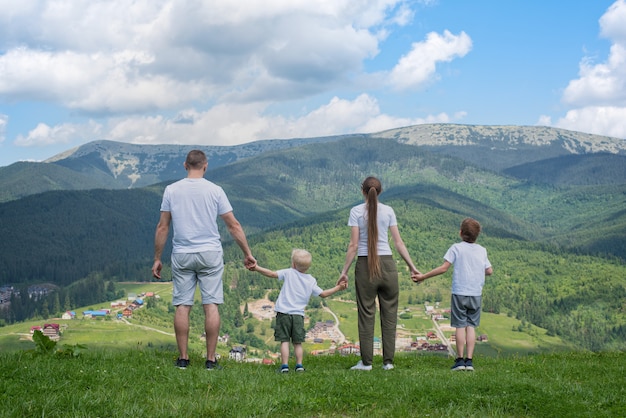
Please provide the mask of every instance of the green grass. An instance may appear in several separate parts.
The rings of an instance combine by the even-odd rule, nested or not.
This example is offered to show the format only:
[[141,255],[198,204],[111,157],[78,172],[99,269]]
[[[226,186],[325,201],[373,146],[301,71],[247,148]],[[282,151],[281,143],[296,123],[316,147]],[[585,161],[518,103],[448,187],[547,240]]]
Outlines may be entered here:
[[408,354],[396,356],[396,369],[383,372],[378,356],[371,373],[348,370],[359,359],[354,356],[305,357],[306,373],[282,375],[276,372],[276,366],[222,360],[223,370],[209,372],[203,368],[203,359],[194,355],[187,371],[174,368],[175,353],[171,351],[149,350],[144,348],[122,350],[94,351],[89,349],[76,358],[62,358],[49,355],[31,355],[25,352],[0,353],[0,417],[118,417],[141,416],[166,417],[267,417],[271,416],[338,417],[368,416],[379,417],[429,416],[438,417],[614,417],[626,415],[626,388],[623,383],[626,372],[626,354],[618,352],[606,353],[565,353],[516,356],[504,358],[475,357],[476,372],[450,372],[451,360],[445,356]]

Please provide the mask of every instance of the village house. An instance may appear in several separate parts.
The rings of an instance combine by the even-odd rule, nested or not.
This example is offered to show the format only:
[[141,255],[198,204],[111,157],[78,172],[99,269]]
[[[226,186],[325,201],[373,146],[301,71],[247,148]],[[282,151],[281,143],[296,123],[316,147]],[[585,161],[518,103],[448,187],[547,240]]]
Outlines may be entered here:
[[43,335],[48,337],[51,339],[49,340],[58,341],[60,338],[60,329],[59,324],[53,323],[48,323],[43,325]]
[[237,346],[230,349],[229,353],[229,357],[230,359],[234,359],[236,361],[242,361],[245,359],[246,355],[246,348],[242,346]]
[[73,311],[67,311],[62,314],[61,319],[75,319],[76,313]]
[[360,355],[360,346],[355,344],[345,344],[337,348],[337,351],[342,355],[346,355],[353,354]]

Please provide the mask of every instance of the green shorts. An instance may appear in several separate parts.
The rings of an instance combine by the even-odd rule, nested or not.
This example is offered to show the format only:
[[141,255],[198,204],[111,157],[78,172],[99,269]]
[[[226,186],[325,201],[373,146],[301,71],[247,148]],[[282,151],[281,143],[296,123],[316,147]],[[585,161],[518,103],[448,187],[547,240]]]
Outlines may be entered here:
[[304,318],[302,315],[286,314],[278,312],[276,314],[275,329],[274,338],[275,336],[275,341],[286,342],[290,341],[295,344],[304,343],[306,334],[304,327]]

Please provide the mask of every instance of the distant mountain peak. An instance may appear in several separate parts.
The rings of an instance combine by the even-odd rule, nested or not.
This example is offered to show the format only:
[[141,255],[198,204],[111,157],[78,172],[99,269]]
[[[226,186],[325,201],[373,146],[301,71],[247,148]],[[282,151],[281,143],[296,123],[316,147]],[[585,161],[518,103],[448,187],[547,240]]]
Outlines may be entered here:
[[607,152],[615,154],[626,154],[626,140],[622,139],[542,126],[480,125],[441,124],[423,124],[389,130],[371,135],[377,137],[395,139],[402,143],[425,146],[486,146],[490,148],[516,150],[523,148],[532,148],[558,145],[569,153],[576,154]]

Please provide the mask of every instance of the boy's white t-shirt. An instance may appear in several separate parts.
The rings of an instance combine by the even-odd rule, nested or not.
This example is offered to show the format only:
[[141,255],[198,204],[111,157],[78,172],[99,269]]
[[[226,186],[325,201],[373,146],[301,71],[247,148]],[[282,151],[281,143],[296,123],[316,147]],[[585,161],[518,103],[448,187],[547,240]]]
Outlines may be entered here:
[[231,205],[225,193],[221,187],[203,178],[185,178],[169,185],[165,189],[160,211],[170,212],[172,216],[173,232],[172,242],[173,248],[172,253],[192,253],[221,250],[222,246],[217,223],[217,217],[233,210]]
[[[378,255],[392,255],[392,251],[388,239],[388,231],[391,226],[397,225],[397,221],[395,213],[392,207],[378,202],[377,214],[378,234],[378,240],[377,245],[378,251]],[[359,226],[358,256],[368,256],[367,242],[368,240],[367,213],[366,204],[364,203],[351,208],[348,224],[350,227]]]
[[452,286],[452,294],[463,296],[481,296],[485,280],[485,270],[492,266],[487,256],[487,252],[485,248],[478,244],[465,242],[464,241],[452,245],[444,256],[444,259],[453,265]]
[[324,291],[317,284],[316,279],[311,275],[306,273],[302,273],[293,268],[277,270],[278,278],[284,282],[275,305],[275,311],[285,314],[304,315],[304,311],[312,295],[318,296]]

